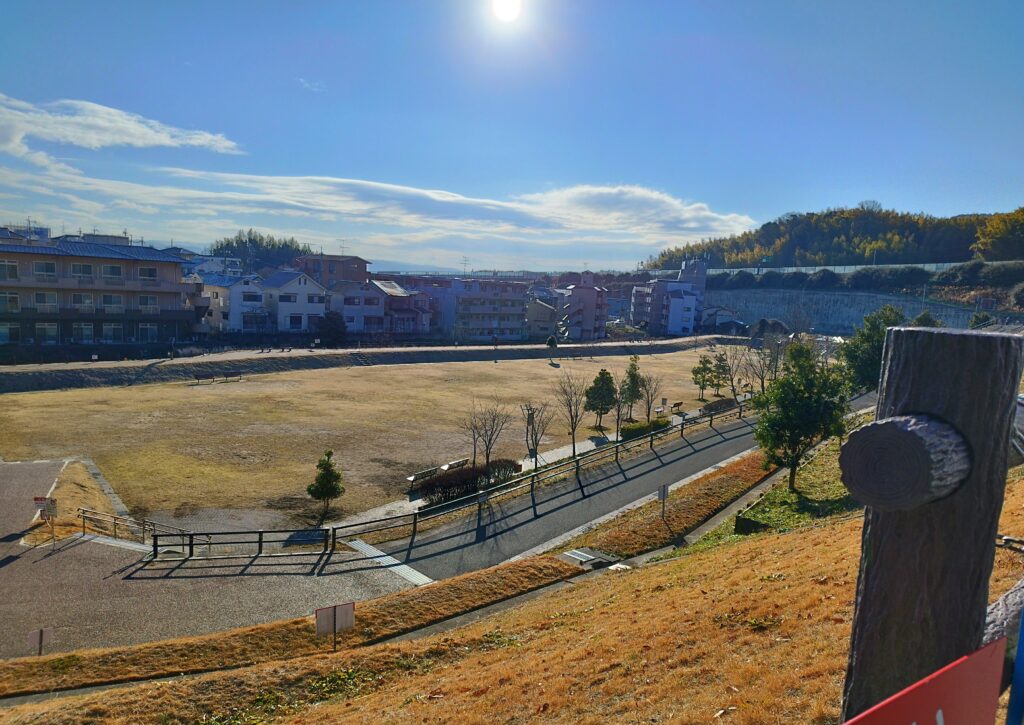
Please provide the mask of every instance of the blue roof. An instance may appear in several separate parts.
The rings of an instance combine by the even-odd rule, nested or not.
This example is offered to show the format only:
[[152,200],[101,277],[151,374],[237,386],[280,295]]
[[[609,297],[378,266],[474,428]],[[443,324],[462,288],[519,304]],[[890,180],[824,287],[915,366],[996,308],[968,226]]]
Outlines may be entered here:
[[198,273],[204,284],[208,286],[230,287],[245,280],[260,280],[258,275],[235,276],[216,273]]
[[291,271],[278,271],[264,278],[261,283],[262,286],[270,288],[279,288],[304,274],[299,271],[289,270]]
[[0,251],[11,253],[41,254],[55,256],[93,257],[98,258],[180,263],[184,260],[177,256],[151,247],[122,245],[113,245],[79,242],[60,241],[52,245],[44,245],[0,244]]

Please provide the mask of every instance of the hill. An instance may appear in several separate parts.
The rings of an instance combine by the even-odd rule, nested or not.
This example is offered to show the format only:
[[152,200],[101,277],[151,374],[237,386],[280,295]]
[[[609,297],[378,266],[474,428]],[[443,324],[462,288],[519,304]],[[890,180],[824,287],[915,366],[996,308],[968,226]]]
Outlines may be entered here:
[[711,268],[759,266],[767,257],[769,267],[874,264],[913,264],[966,261],[976,256],[989,260],[1024,259],[1024,208],[1004,214],[968,214],[949,217],[940,217],[882,209],[876,202],[864,202],[857,207],[833,209],[817,212],[787,214],[754,230],[723,238],[707,240],[688,246],[667,249],[645,262],[648,269],[676,269],[685,257],[705,258]]

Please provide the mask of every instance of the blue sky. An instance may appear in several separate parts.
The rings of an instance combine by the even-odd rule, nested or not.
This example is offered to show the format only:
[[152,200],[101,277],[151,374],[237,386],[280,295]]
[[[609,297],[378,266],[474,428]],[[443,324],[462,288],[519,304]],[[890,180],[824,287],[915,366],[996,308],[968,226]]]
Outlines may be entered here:
[[722,2],[570,0],[522,0],[522,14],[509,24],[495,18],[490,0],[429,0],[345,2],[77,2],[5,0],[5,40],[0,49],[0,222],[34,218],[55,227],[129,231],[138,237],[200,245],[249,226],[375,259],[459,267],[464,254],[473,268],[628,268],[664,247],[747,229],[781,214],[877,200],[887,207],[940,215],[1008,210],[1024,204],[1024,42],[1024,2]]

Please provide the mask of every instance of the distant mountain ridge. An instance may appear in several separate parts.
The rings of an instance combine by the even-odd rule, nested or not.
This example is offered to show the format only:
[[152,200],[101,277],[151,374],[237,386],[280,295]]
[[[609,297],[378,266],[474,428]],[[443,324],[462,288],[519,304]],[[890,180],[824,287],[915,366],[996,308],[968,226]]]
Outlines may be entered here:
[[668,249],[648,259],[644,266],[650,269],[677,268],[684,258],[703,258],[711,268],[811,266],[871,264],[917,264],[933,262],[963,262],[979,256],[989,260],[1024,259],[1024,208],[1004,214],[969,214],[941,217],[883,209],[877,202],[863,202],[855,208],[830,209],[820,212],[787,214],[754,230],[731,236]]

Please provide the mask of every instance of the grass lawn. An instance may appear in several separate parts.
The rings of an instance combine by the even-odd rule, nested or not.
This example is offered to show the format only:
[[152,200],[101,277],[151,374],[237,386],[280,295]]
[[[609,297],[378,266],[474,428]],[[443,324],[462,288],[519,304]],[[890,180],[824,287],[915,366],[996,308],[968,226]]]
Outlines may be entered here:
[[[4,713],[9,722],[58,723],[97,721],[157,723],[266,721],[370,723],[454,722],[465,723],[523,722],[535,719],[563,723],[660,722],[765,724],[774,723],[837,723],[847,653],[860,549],[860,521],[833,517],[786,533],[761,534],[653,566],[587,579],[460,629],[413,642],[373,646],[218,673],[11,708]],[[1024,481],[1018,468],[1009,481],[998,531],[1019,536],[1024,535]],[[993,600],[1024,575],[1024,561],[1018,553],[999,549],[989,589]]]
[[[622,356],[559,362],[561,369],[539,360],[339,368],[252,376],[241,383],[210,386],[173,383],[117,388],[95,388],[4,395],[0,411],[0,456],[8,460],[86,456],[93,459],[136,516],[158,511],[187,513],[201,508],[256,508],[291,514],[301,521],[316,516],[304,493],[320,454],[331,447],[344,474],[347,490],[331,516],[357,512],[403,496],[407,485],[403,478],[411,472],[469,454],[469,447],[457,424],[474,398],[498,398],[513,407],[518,416],[499,444],[497,455],[519,458],[526,456],[517,404],[526,399],[550,399],[550,387],[563,368],[592,379],[602,366],[620,374],[629,360]],[[699,404],[689,373],[702,350],[641,356],[641,370],[664,376],[666,397],[695,409]],[[542,449],[554,448],[570,441],[562,423],[555,423]],[[583,429],[580,439],[594,433]]]

